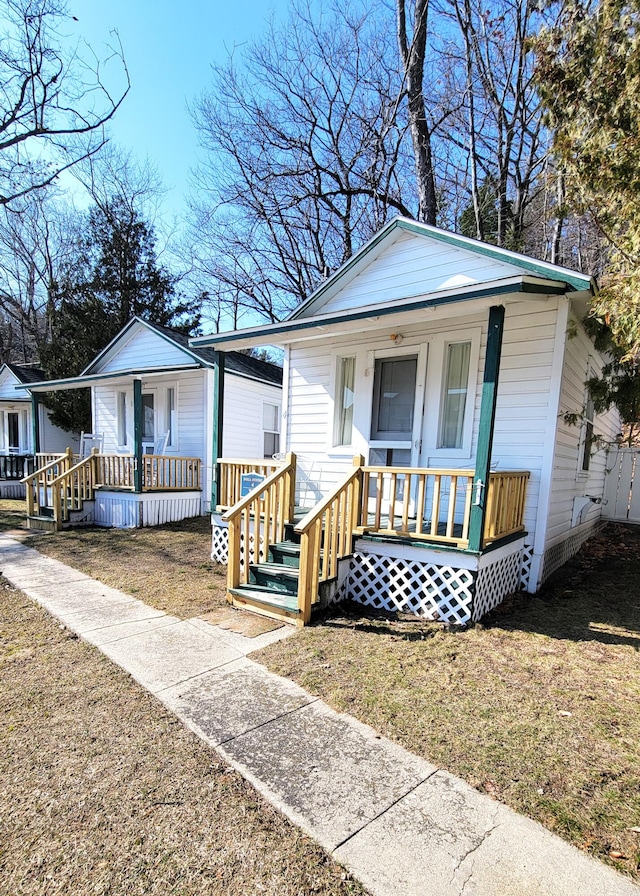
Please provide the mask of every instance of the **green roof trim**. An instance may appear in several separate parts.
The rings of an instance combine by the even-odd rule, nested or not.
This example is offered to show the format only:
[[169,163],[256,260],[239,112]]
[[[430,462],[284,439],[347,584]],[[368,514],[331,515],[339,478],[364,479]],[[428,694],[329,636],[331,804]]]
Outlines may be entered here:
[[195,364],[176,367],[150,368],[143,369],[115,371],[99,374],[84,374],[74,377],[18,385],[14,388],[40,392],[88,387],[95,383],[109,380],[127,378],[137,378],[149,375],[172,373],[176,373],[187,370],[197,370],[200,366]]
[[296,320],[289,318],[279,323],[238,331],[193,338],[193,345],[219,345],[236,342],[264,334],[264,344],[271,344],[270,336],[276,338],[297,331],[325,327],[332,324],[362,320],[373,317],[382,317],[409,310],[417,310],[485,298],[492,298],[515,293],[554,295],[564,294],[565,286],[558,283],[536,284],[512,282],[498,286],[475,289],[462,294],[455,293],[419,300],[409,300],[402,303],[378,307],[370,306],[366,309],[332,315],[325,317],[313,317]]
[[419,222],[401,217],[396,217],[384,227],[343,265],[286,319],[291,320],[297,319],[304,310],[321,298],[324,293],[335,286],[336,282],[358,264],[382,242],[388,240],[395,229],[399,229],[436,240],[446,244],[515,266],[544,278],[566,283],[578,290],[587,290],[596,291],[595,281],[590,276],[505,249]]

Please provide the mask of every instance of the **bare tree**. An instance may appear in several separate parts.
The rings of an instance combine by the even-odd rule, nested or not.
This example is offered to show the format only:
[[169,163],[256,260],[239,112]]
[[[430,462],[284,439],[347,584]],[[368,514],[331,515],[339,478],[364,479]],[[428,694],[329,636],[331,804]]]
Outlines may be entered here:
[[215,303],[231,309],[236,321],[246,308],[268,320],[278,319],[347,259],[360,244],[396,213],[411,215],[415,199],[410,149],[405,138],[407,124],[401,108],[404,88],[395,48],[380,9],[313,8],[301,4],[292,8],[289,21],[281,28],[271,25],[264,39],[245,48],[240,57],[214,69],[214,87],[198,101],[193,114],[207,158],[197,174],[194,222],[197,267],[206,279],[201,286],[210,292]]
[[122,88],[113,95],[103,80],[101,63],[88,49],[83,57],[78,46],[73,47],[69,37],[61,30],[75,21],[68,13],[63,0],[3,0],[0,5],[4,27],[0,50],[0,205],[10,204],[32,192],[52,184],[61,173],[100,151],[106,142],[105,127],[122,103],[129,89],[128,73],[119,42],[110,51],[110,61],[117,61]]

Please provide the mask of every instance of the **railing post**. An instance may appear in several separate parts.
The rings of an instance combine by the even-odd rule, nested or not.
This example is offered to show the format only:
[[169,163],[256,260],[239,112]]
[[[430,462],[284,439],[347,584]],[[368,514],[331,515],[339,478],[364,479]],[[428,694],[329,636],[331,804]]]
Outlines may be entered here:
[[351,512],[351,531],[350,535],[352,538],[354,530],[358,528],[361,524],[362,516],[362,505],[363,501],[362,494],[363,475],[362,468],[364,465],[364,456],[360,454],[353,457],[353,466],[361,469],[353,484],[353,506]]
[[286,505],[287,511],[287,522],[293,521],[295,510],[296,468],[296,454],[290,451],[286,456],[286,463],[290,465],[291,469],[287,477],[287,501]]

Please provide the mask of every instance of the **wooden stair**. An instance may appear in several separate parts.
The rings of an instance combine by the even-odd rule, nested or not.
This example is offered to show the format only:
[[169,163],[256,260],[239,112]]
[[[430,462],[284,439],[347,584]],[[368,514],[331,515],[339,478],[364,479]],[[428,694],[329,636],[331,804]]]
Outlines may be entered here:
[[269,545],[269,561],[262,563],[252,563],[249,568],[249,583],[228,590],[232,605],[295,624],[300,624],[301,613],[298,607],[298,592],[300,557],[300,539],[294,530],[297,520],[285,525],[285,540]]

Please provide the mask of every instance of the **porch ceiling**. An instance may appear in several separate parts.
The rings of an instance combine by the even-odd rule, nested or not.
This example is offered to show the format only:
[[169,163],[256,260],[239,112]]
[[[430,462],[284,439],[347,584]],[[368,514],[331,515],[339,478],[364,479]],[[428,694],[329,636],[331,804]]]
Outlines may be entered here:
[[267,345],[283,345],[288,343],[323,339],[330,335],[334,336],[362,332],[363,326],[368,330],[401,326],[416,320],[416,312],[420,312],[423,318],[435,319],[469,314],[489,309],[492,305],[526,301],[537,299],[544,301],[567,292],[567,285],[529,276],[517,276],[489,284],[475,285],[464,290],[457,288],[428,295],[418,295],[400,299],[392,304],[367,306],[329,314],[320,314],[305,318],[290,319],[277,323],[194,338],[190,342],[195,346],[234,350]]

